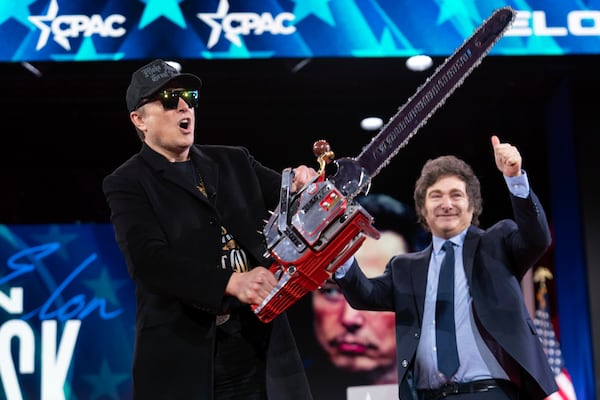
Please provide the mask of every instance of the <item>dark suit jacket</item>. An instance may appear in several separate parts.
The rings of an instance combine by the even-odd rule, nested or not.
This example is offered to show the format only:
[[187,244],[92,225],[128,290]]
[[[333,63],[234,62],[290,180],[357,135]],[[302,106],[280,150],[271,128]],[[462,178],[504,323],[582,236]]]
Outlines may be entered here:
[[[470,227],[465,239],[463,251],[464,268],[473,299],[472,306],[481,325],[492,337],[520,366],[521,390],[524,398],[533,400],[542,399],[558,389],[533,323],[525,306],[519,282],[528,269],[541,257],[551,243],[551,237],[545,214],[535,194],[531,193],[527,199],[511,196],[514,215],[514,220],[503,220],[484,231],[474,226]],[[400,399],[412,399],[409,382],[422,325],[428,267],[432,249],[431,245],[420,252],[396,256],[390,260],[383,275],[369,280],[356,265],[349,269],[344,278],[337,280],[350,304],[357,309],[393,310],[396,314],[396,327]]]
[[109,205],[118,244],[125,258],[129,273],[136,284],[137,310],[136,333],[133,367],[133,398],[143,400],[154,399],[211,400],[213,396],[213,357],[216,326],[215,315],[231,307],[238,308],[244,325],[243,332],[259,346],[267,347],[267,385],[270,399],[311,399],[301,361],[285,313],[268,324],[261,323],[248,306],[231,299],[224,301],[223,294],[232,271],[221,269],[221,225],[225,226],[247,253],[254,265],[270,266],[269,261],[264,258],[265,246],[261,230],[269,211],[277,205],[281,181],[280,174],[261,165],[244,148],[221,146],[193,146],[190,155],[206,184],[208,199],[182,177],[170,162],[144,144],[140,151],[103,180],[103,189]]

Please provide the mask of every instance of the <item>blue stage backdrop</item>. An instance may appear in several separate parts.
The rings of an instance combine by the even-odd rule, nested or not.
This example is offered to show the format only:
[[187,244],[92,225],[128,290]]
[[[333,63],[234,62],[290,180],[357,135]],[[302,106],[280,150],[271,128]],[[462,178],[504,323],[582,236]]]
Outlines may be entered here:
[[485,19],[497,8],[510,5],[517,13],[513,26],[492,50],[491,55],[545,55],[596,54],[600,52],[600,0],[517,0],[513,1],[483,0],[456,1],[424,0],[223,0],[0,0],[0,37],[5,38],[0,49],[0,61],[78,61],[162,58],[238,59],[251,58],[366,57],[401,57],[424,53],[433,56],[448,56]]
[[113,230],[110,224],[73,225],[42,225],[0,226],[0,399],[13,400],[67,400],[126,399],[131,398],[130,372],[135,322],[135,289],[127,274],[123,258],[115,242]]

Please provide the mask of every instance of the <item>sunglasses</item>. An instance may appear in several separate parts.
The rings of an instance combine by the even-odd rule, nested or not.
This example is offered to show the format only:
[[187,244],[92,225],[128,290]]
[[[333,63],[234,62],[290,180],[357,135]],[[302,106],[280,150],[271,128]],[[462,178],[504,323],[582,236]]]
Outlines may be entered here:
[[158,100],[160,101],[164,109],[177,109],[179,102],[179,98],[183,99],[189,107],[197,108],[199,104],[199,94],[198,90],[167,89],[165,89],[158,92],[153,96],[142,101],[138,107],[138,108],[147,103]]

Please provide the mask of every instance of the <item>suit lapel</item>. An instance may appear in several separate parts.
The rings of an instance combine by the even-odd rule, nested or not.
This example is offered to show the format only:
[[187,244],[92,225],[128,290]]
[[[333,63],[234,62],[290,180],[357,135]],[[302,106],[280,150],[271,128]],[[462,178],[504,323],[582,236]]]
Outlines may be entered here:
[[428,270],[429,268],[429,263],[433,249],[433,245],[431,244],[419,253],[418,256],[413,259],[410,270],[411,270],[413,289],[413,293],[415,293],[415,300],[421,322],[423,318],[426,290]]
[[465,238],[463,245],[463,265],[465,272],[469,285],[471,285],[474,262],[475,253],[479,243],[481,236],[479,233],[479,229],[474,227],[470,227]]
[[[190,193],[195,197],[208,204],[212,204],[209,199],[190,183],[188,179],[176,169],[166,158],[152,149],[144,143],[141,150],[140,155],[158,174],[162,174],[163,178],[179,186]],[[191,153],[192,159],[197,169],[200,169],[200,173],[205,181],[207,188],[207,193],[216,193],[214,179],[212,185],[208,185],[208,177],[216,176],[215,168],[207,157],[203,156],[201,152],[192,146]],[[207,177],[204,176],[203,170],[212,172],[206,174]],[[202,169],[198,166],[202,163]]]
[[219,180],[219,171],[218,167],[206,154],[202,153],[198,147],[194,146],[190,149],[190,156],[200,173],[205,185],[207,193],[211,199],[211,201],[215,201]]
[[[416,299],[416,303],[419,315],[422,321],[424,307],[428,272],[431,255],[433,250],[433,246],[431,242],[430,245],[421,252],[418,256],[414,258],[411,268],[413,287]],[[467,279],[470,286],[474,262],[475,253],[481,237],[479,228],[471,227],[467,233],[463,246],[463,263]]]

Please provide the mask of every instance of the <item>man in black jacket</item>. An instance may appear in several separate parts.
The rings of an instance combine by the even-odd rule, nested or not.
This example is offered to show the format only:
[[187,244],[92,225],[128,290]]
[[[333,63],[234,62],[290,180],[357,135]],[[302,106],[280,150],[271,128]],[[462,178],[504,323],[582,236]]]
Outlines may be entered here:
[[[109,206],[118,244],[125,258],[129,272],[136,285],[137,307],[136,335],[133,366],[133,398],[137,400],[166,399],[197,400],[249,400],[310,399],[311,396],[296,345],[284,313],[268,324],[262,323],[252,312],[250,305],[260,304],[277,282],[268,268],[263,237],[259,232],[268,214],[277,205],[281,180],[280,174],[262,165],[245,148],[228,146],[205,146],[194,144],[195,112],[201,80],[193,74],[181,73],[163,60],[154,60],[133,73],[125,98],[130,118],[142,142],[141,150],[104,179],[103,188]],[[295,171],[293,190],[302,187],[316,172],[310,168],[301,165]]]
[[[383,275],[368,279],[354,263],[339,269],[334,275],[348,301],[354,308],[395,311],[396,327],[399,395],[402,400],[416,398],[423,400],[444,398],[490,400],[541,400],[558,389],[534,326],[524,304],[519,281],[531,266],[544,254],[551,242],[551,235],[544,211],[537,197],[531,189],[517,148],[492,136],[492,143],[496,165],[503,175],[509,189],[515,220],[504,219],[486,230],[478,228],[482,205],[479,180],[467,164],[454,156],[444,156],[428,161],[422,169],[414,190],[415,207],[419,220],[432,234],[432,243],[422,251],[395,256],[390,260]],[[454,294],[446,298],[436,290],[447,281]],[[446,279],[440,278],[446,264],[455,275]],[[446,320],[441,305],[455,313]],[[450,263],[442,262],[446,254],[455,254]],[[457,349],[453,355],[444,356],[445,350]],[[445,332],[447,341],[440,342]],[[444,320],[452,324],[445,328]]]

